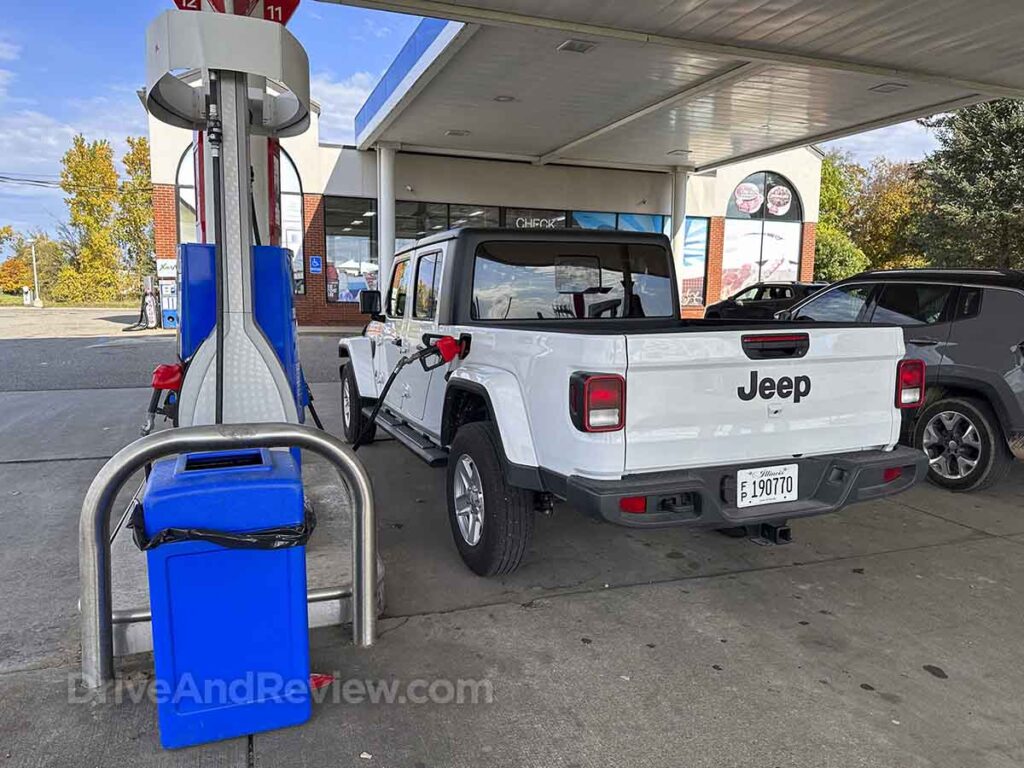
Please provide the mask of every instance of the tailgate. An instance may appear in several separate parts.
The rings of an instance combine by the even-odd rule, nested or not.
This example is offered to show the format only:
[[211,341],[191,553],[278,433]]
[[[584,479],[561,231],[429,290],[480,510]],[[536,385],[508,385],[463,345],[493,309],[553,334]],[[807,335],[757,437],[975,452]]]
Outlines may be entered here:
[[[899,439],[900,415],[894,404],[897,364],[904,352],[902,330],[888,327],[801,327],[766,331],[723,330],[627,336],[626,472],[641,472],[782,459],[799,454],[809,455],[845,452],[890,445]],[[806,335],[806,344],[775,345],[743,341],[744,337],[792,335]]]

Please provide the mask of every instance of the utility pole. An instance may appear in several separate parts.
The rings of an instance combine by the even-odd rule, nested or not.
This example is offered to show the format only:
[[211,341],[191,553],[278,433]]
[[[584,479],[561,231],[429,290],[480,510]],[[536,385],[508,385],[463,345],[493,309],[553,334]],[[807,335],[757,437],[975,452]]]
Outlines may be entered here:
[[43,305],[39,292],[39,282],[37,265],[35,241],[32,241],[31,248],[34,284],[34,296],[33,305],[40,309]]

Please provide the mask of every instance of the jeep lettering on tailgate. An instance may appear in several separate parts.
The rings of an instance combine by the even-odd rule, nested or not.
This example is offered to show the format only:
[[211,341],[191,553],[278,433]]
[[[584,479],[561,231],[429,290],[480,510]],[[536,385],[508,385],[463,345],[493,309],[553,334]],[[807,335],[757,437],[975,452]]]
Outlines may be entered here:
[[798,403],[811,392],[811,379],[807,376],[798,376],[794,378],[784,376],[776,380],[766,376],[758,382],[758,372],[751,370],[749,388],[745,390],[742,386],[737,388],[737,394],[742,401],[752,401],[757,395],[766,401],[776,396],[785,399],[792,397],[794,403]]

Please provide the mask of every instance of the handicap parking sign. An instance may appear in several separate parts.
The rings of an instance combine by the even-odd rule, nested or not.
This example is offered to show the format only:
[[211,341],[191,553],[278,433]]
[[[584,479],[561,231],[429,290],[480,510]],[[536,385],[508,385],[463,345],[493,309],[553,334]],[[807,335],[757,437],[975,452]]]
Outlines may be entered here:
[[310,256],[310,274],[322,274],[322,256]]

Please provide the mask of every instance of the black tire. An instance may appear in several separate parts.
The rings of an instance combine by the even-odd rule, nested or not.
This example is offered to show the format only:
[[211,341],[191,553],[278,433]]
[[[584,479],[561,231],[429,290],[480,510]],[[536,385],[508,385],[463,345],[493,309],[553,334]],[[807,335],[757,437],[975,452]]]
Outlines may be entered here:
[[[519,567],[532,535],[534,520],[534,499],[531,491],[511,486],[507,482],[504,469],[504,457],[497,429],[491,422],[473,422],[459,427],[451,446],[447,470],[446,496],[450,523],[455,544],[465,564],[478,575],[489,576],[511,573]],[[477,474],[482,496],[478,540],[471,544],[472,537],[463,533],[456,508],[457,479],[464,457],[468,457]]]
[[[352,445],[366,426],[367,421],[362,411],[363,406],[367,404],[365,398],[361,397],[352,364],[348,363],[343,367],[341,379],[342,421],[342,432],[344,440]],[[369,426],[366,436],[362,439],[363,444],[372,442],[375,436],[376,424]],[[346,389],[349,393],[346,398]]]
[[[1013,462],[1012,457],[995,414],[986,401],[968,397],[950,397],[937,400],[925,406],[914,426],[913,445],[926,451],[932,463],[929,467],[928,478],[935,485],[956,492],[971,492],[990,487],[1004,478]],[[966,472],[956,459],[957,452],[968,460],[976,462],[974,468]],[[972,425],[977,433],[977,440],[962,440],[965,436],[964,424]],[[944,449],[936,438],[945,438],[948,432],[949,441]],[[949,430],[946,422],[952,422],[953,430]],[[944,422],[939,415],[948,414]],[[941,456],[944,463],[934,461]],[[962,476],[954,476],[958,471]]]

